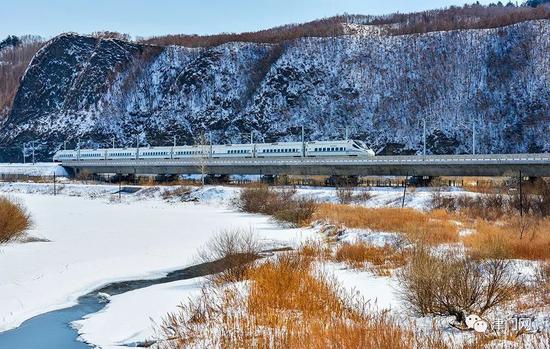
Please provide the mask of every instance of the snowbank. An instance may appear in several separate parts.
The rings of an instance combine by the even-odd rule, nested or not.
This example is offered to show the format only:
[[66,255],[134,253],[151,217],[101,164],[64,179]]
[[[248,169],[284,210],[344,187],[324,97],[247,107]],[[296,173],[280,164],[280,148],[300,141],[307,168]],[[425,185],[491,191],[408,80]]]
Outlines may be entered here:
[[69,176],[65,169],[56,163],[45,163],[25,164],[11,163],[7,164],[2,162],[0,165],[0,174],[9,175],[16,175],[39,176],[53,176],[54,174],[57,176],[64,177]]
[[254,229],[260,239],[271,244],[283,241],[287,244],[295,244],[314,235],[313,231],[281,228],[270,221],[268,217],[239,213],[223,207],[198,203],[182,203],[174,204],[155,199],[136,201],[125,200],[121,203],[114,203],[107,199],[91,200],[85,198],[62,195],[22,194],[14,192],[9,194],[19,198],[31,213],[35,224],[29,235],[50,241],[48,242],[13,243],[0,246],[0,331],[16,327],[23,321],[38,314],[74,304],[77,297],[110,282],[147,277],[159,277],[170,271],[193,264],[197,249],[214,234],[225,229],[235,228]]
[[109,304],[101,311],[87,316],[82,320],[77,321],[72,324],[79,332],[81,340],[91,343],[104,349],[122,348],[135,343],[150,340],[155,337],[156,325],[160,325],[164,317],[169,313],[175,312],[179,304],[199,295],[204,279],[199,277],[194,279],[186,280],[156,285],[114,296],[109,298]]

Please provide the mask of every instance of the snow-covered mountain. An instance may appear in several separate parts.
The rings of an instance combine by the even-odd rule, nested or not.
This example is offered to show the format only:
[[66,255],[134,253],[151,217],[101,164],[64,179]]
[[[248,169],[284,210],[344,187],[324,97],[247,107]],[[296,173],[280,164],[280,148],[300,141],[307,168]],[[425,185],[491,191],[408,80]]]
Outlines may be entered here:
[[347,126],[351,137],[365,140],[379,153],[414,153],[422,150],[422,123],[426,119],[429,153],[463,153],[471,151],[472,124],[475,124],[479,152],[495,153],[550,151],[550,20],[540,20],[520,23],[503,28],[462,30],[395,36],[384,35],[375,30],[354,28],[349,35],[324,38],[303,38],[281,44],[231,43],[209,48],[160,47],[68,34],[54,38],[36,54],[23,78],[8,118],[0,129],[0,161],[20,160],[22,143],[34,140],[40,157],[46,159],[67,140],[73,145],[79,137],[88,146],[105,146],[114,137],[118,144],[132,145],[138,137],[141,145],[171,144],[174,135],[180,144],[192,142],[202,131],[211,132],[214,142],[247,142],[253,130],[255,140],[272,141],[298,139],[301,126],[305,127],[307,139],[332,139],[342,137]]

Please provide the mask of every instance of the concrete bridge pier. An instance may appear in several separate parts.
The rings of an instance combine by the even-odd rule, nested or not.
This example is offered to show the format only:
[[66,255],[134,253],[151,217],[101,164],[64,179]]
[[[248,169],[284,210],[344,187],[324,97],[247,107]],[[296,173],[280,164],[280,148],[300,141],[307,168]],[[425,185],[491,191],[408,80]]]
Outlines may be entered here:
[[260,180],[261,182],[266,184],[271,185],[275,184],[277,180],[277,176],[275,175],[267,174],[263,174],[265,175],[262,175]]
[[156,182],[173,182],[177,180],[178,178],[178,176],[173,174],[160,174],[156,176],[154,178]]
[[416,176],[410,176],[408,179],[408,184],[416,186],[421,186],[425,187],[430,185],[433,181],[435,177],[431,176],[418,176],[414,175]]
[[343,176],[333,175],[331,176],[325,180],[325,184],[328,186],[340,187],[351,186],[356,186],[359,184],[359,180],[358,176]]
[[123,182],[128,183],[136,183],[136,176],[133,174],[122,174],[118,173],[110,177],[110,179],[112,183],[119,183]]
[[226,184],[230,182],[230,180],[229,175],[225,174],[221,175],[209,174],[205,176],[205,183],[208,184]]

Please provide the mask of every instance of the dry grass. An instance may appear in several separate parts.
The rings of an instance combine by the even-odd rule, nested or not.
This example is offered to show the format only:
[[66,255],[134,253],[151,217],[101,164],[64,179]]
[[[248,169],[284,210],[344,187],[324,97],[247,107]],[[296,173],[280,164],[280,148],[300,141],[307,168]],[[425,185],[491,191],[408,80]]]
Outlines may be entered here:
[[193,192],[194,188],[187,186],[179,185],[174,189],[168,188],[170,189],[165,189],[162,193],[162,197],[165,201],[166,200],[178,199],[182,201],[186,201],[189,197],[192,192]]
[[538,309],[545,311],[550,303],[550,261],[546,261],[540,263],[537,267],[534,278],[525,283],[522,288],[522,296],[517,299],[515,303],[515,312],[532,312]]
[[[312,348],[318,349],[331,348],[337,349],[358,348],[400,349],[411,348],[452,349],[481,349],[495,337],[474,336],[471,343],[456,342],[436,327],[428,331],[418,328],[411,322],[397,321],[386,313],[373,310],[367,302],[343,289],[333,277],[318,270],[315,262],[334,258],[337,254],[321,242],[310,242],[300,247],[297,251],[280,254],[272,258],[249,265],[244,274],[244,281],[236,283],[209,283],[203,289],[200,296],[182,303],[178,311],[167,316],[159,329],[160,337],[156,347],[164,349],[203,348],[287,348],[291,349]],[[424,313],[450,314],[458,317],[469,311],[476,311],[482,314],[488,309],[503,304],[511,298],[511,284],[506,263],[500,261],[492,262],[482,262],[471,259],[465,260],[438,255],[416,254],[410,267],[404,267],[406,278],[402,280],[407,287],[413,279],[411,294],[420,294],[425,303]],[[385,264],[390,253],[378,251],[374,254],[364,253],[371,247],[349,244],[347,252],[341,251],[341,258],[359,253],[377,264]],[[515,341],[522,344],[522,337]]]
[[525,259],[536,260],[550,260],[550,219],[535,219],[527,217],[522,218],[516,217],[497,224],[484,221],[478,221],[475,226],[475,232],[462,238],[465,246],[469,248],[471,255],[477,258]]
[[20,202],[14,199],[10,199],[5,197],[0,197],[0,243],[5,243],[22,236],[24,232],[30,228],[32,224],[30,215]]
[[385,208],[378,208],[352,207],[344,205],[324,204],[319,206],[314,216],[314,219],[344,226],[351,228],[366,228],[378,231],[396,232],[405,234],[409,239],[431,244],[458,242],[458,229],[456,225],[451,222],[452,216],[441,210],[437,210],[427,213],[411,209]]
[[222,348],[354,348],[403,349],[416,347],[449,348],[439,336],[423,337],[413,331],[406,325],[393,322],[386,314],[370,312],[366,302],[353,298],[341,289],[333,278],[315,271],[311,259],[291,252],[257,265],[248,271],[248,287],[230,286],[209,286],[204,289],[201,296],[181,305],[180,310],[166,318],[161,328],[162,339],[159,343],[160,348],[176,349],[189,347]]
[[361,269],[366,267],[378,276],[386,276],[391,275],[391,271],[406,264],[408,256],[408,254],[405,250],[401,250],[389,245],[381,247],[372,246],[360,241],[357,242],[340,244],[337,248],[333,259],[338,262],[342,262],[353,268]]
[[303,257],[311,259],[317,261],[325,261],[333,259],[333,250],[329,243],[324,242],[320,241],[309,241],[302,244],[296,251],[296,253]]

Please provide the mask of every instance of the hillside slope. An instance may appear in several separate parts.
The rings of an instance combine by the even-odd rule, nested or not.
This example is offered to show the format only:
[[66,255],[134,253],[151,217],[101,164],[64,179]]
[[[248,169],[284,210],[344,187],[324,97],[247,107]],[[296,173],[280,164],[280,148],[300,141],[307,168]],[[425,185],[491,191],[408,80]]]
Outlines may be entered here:
[[105,146],[114,136],[118,144],[131,145],[139,138],[142,145],[170,144],[174,134],[180,143],[193,141],[201,131],[211,131],[215,142],[246,141],[251,131],[255,131],[255,139],[269,141],[297,139],[300,127],[305,126],[307,139],[330,139],[342,137],[346,126],[352,137],[366,140],[379,154],[421,152],[423,118],[427,119],[428,153],[463,153],[471,150],[471,124],[476,123],[478,151],[497,153],[550,151],[550,56],[550,20],[525,22],[501,28],[461,30],[394,36],[359,34],[319,38],[301,38],[281,44],[229,43],[209,48],[161,47],[67,34],[54,38],[36,54],[23,79],[8,118],[0,130],[0,161],[20,160],[22,143],[34,140],[40,157],[46,159],[67,140],[74,144],[79,137],[87,146]]

